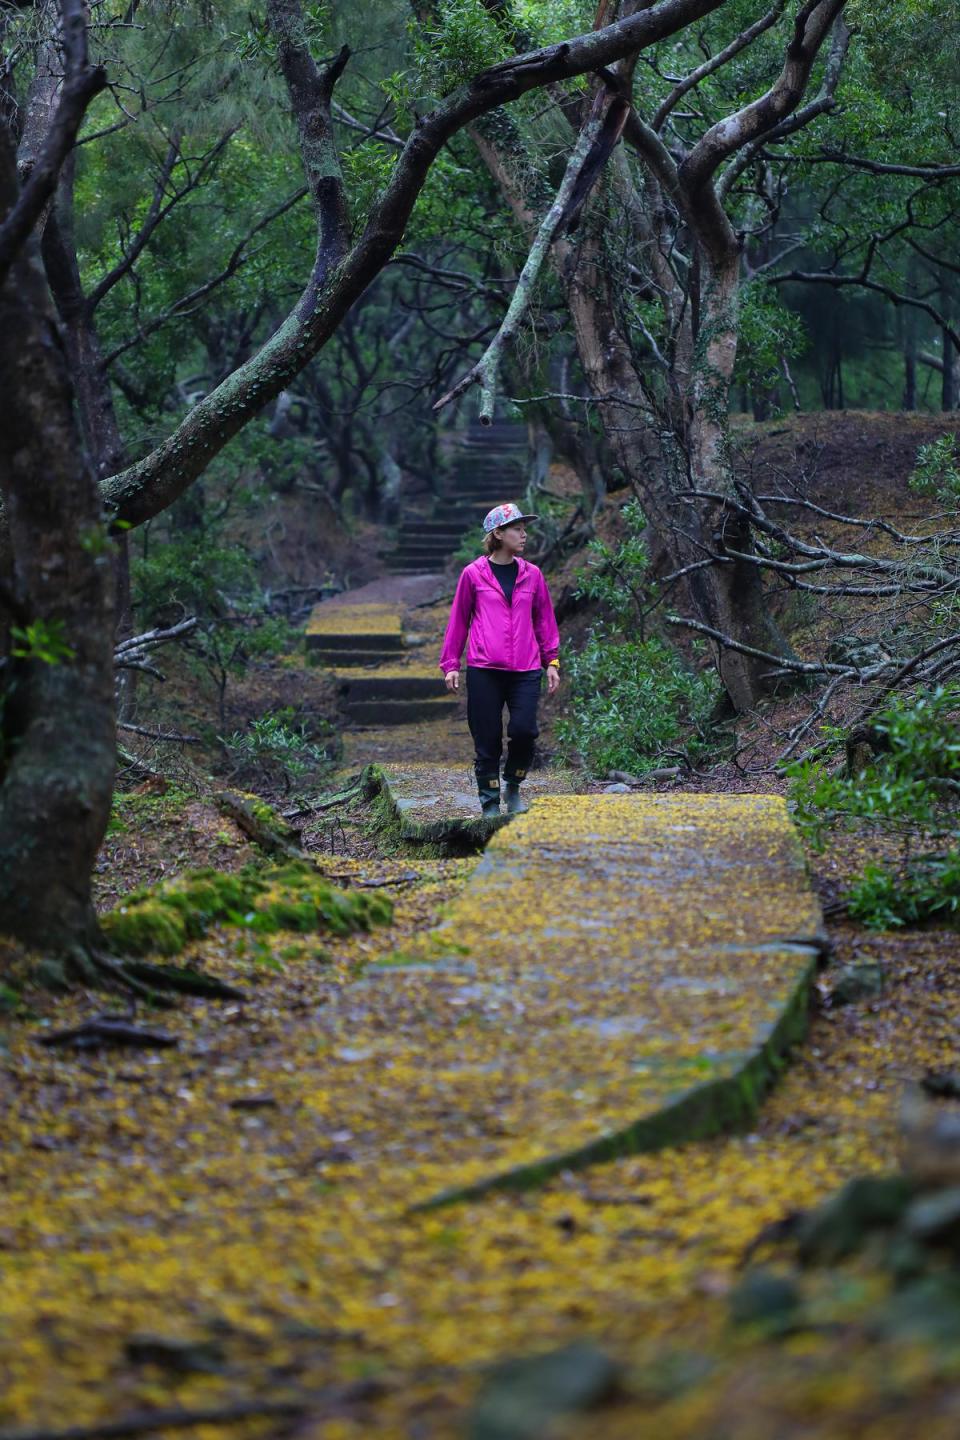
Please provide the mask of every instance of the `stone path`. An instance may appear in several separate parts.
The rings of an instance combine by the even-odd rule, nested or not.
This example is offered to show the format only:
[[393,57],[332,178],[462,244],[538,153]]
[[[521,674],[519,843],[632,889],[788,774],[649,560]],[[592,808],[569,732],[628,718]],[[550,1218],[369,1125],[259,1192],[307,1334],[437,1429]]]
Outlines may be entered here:
[[[447,735],[432,759],[406,759],[416,726],[377,730],[382,754],[368,777],[408,841],[489,841],[483,859],[442,925],[347,988],[323,1016],[332,1067],[328,1083],[376,1095],[376,1145],[395,1126],[405,1131],[405,1153],[419,1156],[412,1203],[420,1204],[539,1181],[557,1170],[713,1133],[749,1122],[789,1048],[804,1032],[810,989],[825,942],[820,909],[809,887],[800,846],[783,800],[769,795],[574,795],[571,776],[545,770],[531,776],[529,815],[483,825],[472,790],[468,737]],[[424,663],[404,669],[392,662],[360,673],[381,698],[402,672],[411,681],[427,677]],[[398,607],[391,620],[357,605],[357,634],[404,635]],[[344,609],[336,621],[342,638],[350,618]],[[432,705],[426,686],[418,703]],[[384,698],[364,702],[385,709]]]
[[526,468],[529,458],[527,430],[523,423],[498,421],[490,427],[475,422],[452,444],[447,457],[449,472],[428,512],[405,514],[398,529],[396,548],[387,557],[388,568],[395,574],[441,573],[466,534],[479,535],[482,519],[493,506],[508,500],[520,500],[527,482]]

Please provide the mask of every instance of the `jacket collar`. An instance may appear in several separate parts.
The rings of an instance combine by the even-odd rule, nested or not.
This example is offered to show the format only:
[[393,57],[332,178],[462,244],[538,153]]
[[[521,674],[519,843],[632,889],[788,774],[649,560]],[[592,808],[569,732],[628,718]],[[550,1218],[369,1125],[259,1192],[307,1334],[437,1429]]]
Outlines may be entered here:
[[[491,572],[491,563],[487,555],[481,555],[472,564],[478,574],[488,583],[493,584],[496,579]],[[531,562],[527,562],[521,555],[516,557],[518,567],[516,584],[519,584],[523,579],[526,572],[531,569]]]

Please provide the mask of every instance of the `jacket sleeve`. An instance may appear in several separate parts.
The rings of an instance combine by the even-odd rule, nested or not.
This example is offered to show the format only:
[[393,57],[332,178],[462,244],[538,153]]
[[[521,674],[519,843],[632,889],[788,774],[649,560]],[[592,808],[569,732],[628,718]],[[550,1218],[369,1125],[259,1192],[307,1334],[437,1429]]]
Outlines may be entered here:
[[547,584],[542,572],[538,572],[537,592],[534,597],[532,620],[536,637],[539,646],[541,665],[545,668],[550,661],[559,658],[560,638],[551,598]]
[[444,675],[453,670],[459,671],[461,657],[466,640],[474,604],[474,580],[468,566],[461,574],[454,597],[441,651],[439,664]]

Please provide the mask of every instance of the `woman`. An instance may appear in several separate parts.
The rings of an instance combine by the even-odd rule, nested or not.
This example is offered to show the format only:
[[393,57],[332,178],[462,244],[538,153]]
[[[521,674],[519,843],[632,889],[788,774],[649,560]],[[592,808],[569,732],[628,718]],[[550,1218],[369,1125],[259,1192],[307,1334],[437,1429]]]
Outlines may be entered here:
[[467,662],[468,723],[475,747],[475,767],[483,817],[491,818],[500,814],[500,763],[502,748],[502,715],[505,704],[509,713],[507,757],[503,773],[507,814],[523,813],[527,808],[520,795],[520,785],[527,773],[538,733],[537,714],[542,668],[546,668],[550,696],[559,686],[559,635],[548,588],[539,568],[521,558],[526,541],[526,522],[539,517],[522,514],[518,505],[507,503],[490,510],[483,523],[483,554],[465,568],[458,583],[439,661],[448,691],[458,691],[461,655],[469,631]]

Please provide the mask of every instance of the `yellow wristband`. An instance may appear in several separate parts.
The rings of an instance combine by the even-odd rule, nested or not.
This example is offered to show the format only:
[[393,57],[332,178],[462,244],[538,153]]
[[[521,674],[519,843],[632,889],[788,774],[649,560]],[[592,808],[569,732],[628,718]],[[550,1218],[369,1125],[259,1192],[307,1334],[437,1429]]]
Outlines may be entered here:
[[548,668],[552,666],[553,667],[559,668],[560,663],[558,659],[553,659],[548,662]]

